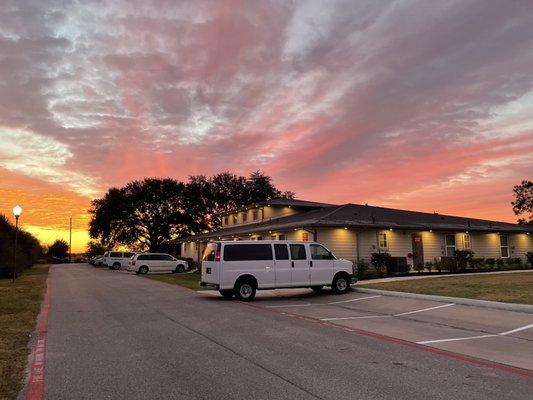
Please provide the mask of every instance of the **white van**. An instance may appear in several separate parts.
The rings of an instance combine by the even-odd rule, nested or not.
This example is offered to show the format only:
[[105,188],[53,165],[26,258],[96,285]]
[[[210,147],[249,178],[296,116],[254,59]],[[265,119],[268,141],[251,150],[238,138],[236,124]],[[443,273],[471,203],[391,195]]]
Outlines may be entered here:
[[139,253],[132,257],[129,263],[128,271],[133,271],[139,274],[146,274],[150,272],[160,272],[158,273],[166,272],[166,273],[170,272],[174,273],[179,272],[183,272],[189,269],[188,263],[183,260],[179,260],[168,254],[160,253]]
[[336,258],[324,245],[314,242],[267,240],[263,241],[222,241],[212,242],[208,244],[203,254],[200,286],[213,288],[219,291],[224,297],[229,298],[234,295],[242,301],[251,301],[255,296],[257,289],[289,288],[298,288],[307,287],[319,292],[324,286],[331,286],[335,293],[345,293],[349,291],[350,284],[356,281],[353,271],[353,265],[351,261]]
[[104,253],[103,260],[103,265],[109,267],[109,269],[118,270],[123,267],[127,267],[129,263],[130,258],[136,253],[133,252],[108,251]]

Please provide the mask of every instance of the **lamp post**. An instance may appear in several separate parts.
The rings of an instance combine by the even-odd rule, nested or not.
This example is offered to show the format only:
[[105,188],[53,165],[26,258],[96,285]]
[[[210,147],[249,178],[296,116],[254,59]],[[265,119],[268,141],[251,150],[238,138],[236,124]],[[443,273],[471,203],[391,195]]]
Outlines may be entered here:
[[23,208],[18,205],[16,205],[13,209],[13,213],[15,217],[16,221],[15,240],[14,252],[13,259],[13,267],[12,280],[14,284],[14,281],[15,283],[17,267],[16,269],[17,260],[17,256],[16,258],[17,253],[18,239],[18,222],[19,218],[22,213],[22,209]]

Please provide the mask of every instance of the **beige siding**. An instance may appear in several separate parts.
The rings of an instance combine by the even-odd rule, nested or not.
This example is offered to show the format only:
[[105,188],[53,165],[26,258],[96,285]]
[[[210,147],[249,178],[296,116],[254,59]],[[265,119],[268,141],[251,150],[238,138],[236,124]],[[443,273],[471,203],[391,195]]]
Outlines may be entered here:
[[[263,206],[264,215],[264,219],[267,220],[269,219],[283,217],[295,214],[299,211],[291,207],[283,207],[265,206],[264,208]],[[261,217],[261,212],[260,214],[260,219]]]
[[509,234],[510,256],[513,257],[520,257],[524,262],[526,259],[526,252],[533,252],[533,235],[528,235],[524,233],[522,234]]
[[479,233],[471,233],[472,251],[474,252],[474,256],[480,258],[500,258],[500,244],[499,235],[496,233]]
[[[291,207],[287,207],[265,206],[266,207],[253,208],[236,213],[230,214],[228,217],[228,224],[226,225],[224,221],[224,217],[222,217],[222,225],[225,229],[225,227],[240,225],[257,223],[265,220],[288,216],[294,214],[299,211]],[[257,210],[257,218],[255,221],[253,218],[253,210]],[[235,214],[237,216],[237,220],[234,224],[234,218]],[[243,216],[246,215],[247,217],[246,221],[243,221]]]
[[438,260],[445,255],[445,234],[440,232],[435,232],[424,231],[418,232],[422,237],[422,242],[424,257],[424,262],[433,262],[435,258]]
[[319,228],[317,231],[317,241],[323,244],[338,257],[353,261],[357,260],[357,239],[356,232],[353,230],[341,228]]

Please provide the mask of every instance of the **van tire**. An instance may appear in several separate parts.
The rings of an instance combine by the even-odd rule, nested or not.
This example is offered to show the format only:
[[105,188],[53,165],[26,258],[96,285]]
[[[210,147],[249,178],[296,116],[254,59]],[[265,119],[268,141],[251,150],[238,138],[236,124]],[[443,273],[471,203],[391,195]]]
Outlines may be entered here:
[[147,274],[149,269],[148,268],[147,266],[141,266],[138,271],[138,274]]
[[332,282],[332,289],[335,294],[343,294],[347,293],[350,289],[350,277],[348,274],[344,273],[340,273],[336,275],[335,276]]
[[310,288],[316,293],[322,292],[320,291],[323,289],[323,285],[319,285],[321,286],[314,286]]
[[185,271],[183,270],[185,270],[183,265],[179,264],[178,267],[177,265],[174,271],[176,273],[181,273]]
[[113,264],[112,269],[115,270],[119,270],[121,266],[121,264],[117,262]]
[[227,299],[231,299],[233,297],[234,293],[234,291],[230,289],[225,289],[227,290],[219,290],[219,292],[223,297]]
[[234,292],[237,299],[247,302],[251,301],[255,298],[256,292],[256,285],[253,280],[248,278],[244,278],[237,281],[234,288]]

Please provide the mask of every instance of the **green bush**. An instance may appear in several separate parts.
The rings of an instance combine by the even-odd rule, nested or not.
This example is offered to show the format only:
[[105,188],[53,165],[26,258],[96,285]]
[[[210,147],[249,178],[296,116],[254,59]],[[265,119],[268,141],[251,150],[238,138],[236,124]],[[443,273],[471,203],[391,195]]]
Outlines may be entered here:
[[358,279],[362,279],[365,275],[369,267],[369,264],[363,259],[357,262],[354,262],[355,273],[357,274],[358,278]]
[[426,261],[425,266],[429,273],[431,273],[434,266],[435,265],[431,262],[427,262]]
[[383,253],[372,253],[371,258],[371,263],[375,268],[378,275],[378,276],[382,276],[385,272],[387,268],[387,266],[391,264],[392,262],[392,258],[390,254],[385,252]]
[[496,259],[494,258],[487,258],[486,261],[486,265],[489,266],[490,269],[494,268],[494,267],[496,264]]
[[505,263],[504,259],[500,258],[499,257],[496,261],[496,266],[498,270],[504,269],[503,268],[505,264]]
[[532,266],[533,266],[533,252],[527,252],[526,255],[527,262]]
[[469,263],[470,268],[475,269],[482,268],[485,263],[485,259],[483,258],[472,258]]
[[[459,270],[460,271],[464,271],[468,265],[474,257],[474,252],[473,252],[469,250],[456,250],[455,252],[455,256],[456,266]],[[454,270],[451,272],[455,272],[455,268]]]
[[443,269],[443,263],[435,257],[434,260],[434,265],[438,272],[441,273]]

